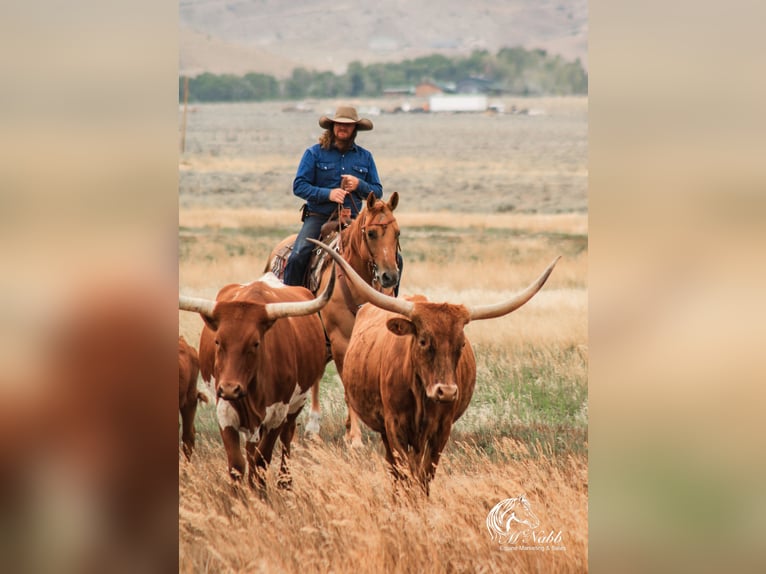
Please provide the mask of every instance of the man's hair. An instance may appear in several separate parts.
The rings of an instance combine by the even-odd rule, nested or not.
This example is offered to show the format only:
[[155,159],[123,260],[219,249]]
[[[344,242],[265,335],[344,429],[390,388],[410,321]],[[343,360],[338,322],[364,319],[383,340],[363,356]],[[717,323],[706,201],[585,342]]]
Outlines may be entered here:
[[[335,137],[333,129],[331,128],[325,130],[318,140],[321,148],[327,150],[333,146],[335,142]],[[355,128],[350,140],[349,147],[355,142],[356,135],[358,130]]]

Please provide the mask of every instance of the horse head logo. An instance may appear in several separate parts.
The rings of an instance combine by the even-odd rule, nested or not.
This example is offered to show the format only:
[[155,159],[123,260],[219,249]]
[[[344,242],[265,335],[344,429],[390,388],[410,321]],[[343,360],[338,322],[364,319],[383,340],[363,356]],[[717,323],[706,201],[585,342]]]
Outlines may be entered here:
[[487,517],[486,524],[493,541],[502,544],[510,544],[515,542],[520,535],[526,537],[526,532],[539,527],[540,521],[532,511],[528,500],[522,495],[515,498],[509,498],[500,502],[492,508]]

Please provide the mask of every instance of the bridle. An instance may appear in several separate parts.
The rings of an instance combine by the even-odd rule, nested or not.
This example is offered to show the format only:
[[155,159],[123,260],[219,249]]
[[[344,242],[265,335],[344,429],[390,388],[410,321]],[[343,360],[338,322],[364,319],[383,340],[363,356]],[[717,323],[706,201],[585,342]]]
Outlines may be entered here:
[[[378,271],[378,266],[370,247],[367,232],[368,227],[383,227],[385,232],[385,227],[396,221],[393,215],[385,219],[383,214],[379,214],[379,221],[369,221],[370,217],[369,211],[364,211],[364,219],[360,225],[360,229],[367,252],[369,257],[367,261],[368,270],[372,279],[372,287],[379,291],[382,291]],[[344,294],[344,298],[349,309],[355,316],[357,308],[352,301],[351,295],[346,284],[342,270],[336,268],[336,272],[341,280],[340,284]],[[348,209],[339,205],[339,230],[336,250],[339,254],[343,255],[342,232],[342,209]],[[397,237],[396,252],[400,250],[399,241]],[[350,209],[347,213],[350,215]]]
[[[376,221],[368,222],[368,215],[365,213],[365,219],[361,226],[361,231],[365,245],[370,256],[367,263],[370,274],[371,274],[373,285],[376,283],[380,286],[377,263],[372,255],[372,251],[370,247],[367,232],[367,227],[382,227],[384,233],[387,226],[395,221],[393,215],[384,220],[383,218],[383,214],[380,214],[381,221]],[[399,243],[397,238],[396,251],[399,252]],[[381,292],[382,287],[376,289]]]

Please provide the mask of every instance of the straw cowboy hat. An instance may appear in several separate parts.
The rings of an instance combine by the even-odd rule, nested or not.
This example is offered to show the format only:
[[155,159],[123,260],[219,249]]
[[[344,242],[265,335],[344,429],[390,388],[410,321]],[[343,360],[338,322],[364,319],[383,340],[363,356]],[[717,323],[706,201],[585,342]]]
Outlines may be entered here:
[[320,117],[319,122],[320,127],[331,130],[333,123],[351,123],[356,124],[357,130],[362,131],[373,130],[373,123],[368,119],[359,117],[355,108],[350,106],[339,106],[336,110],[334,118],[330,118],[325,116]]

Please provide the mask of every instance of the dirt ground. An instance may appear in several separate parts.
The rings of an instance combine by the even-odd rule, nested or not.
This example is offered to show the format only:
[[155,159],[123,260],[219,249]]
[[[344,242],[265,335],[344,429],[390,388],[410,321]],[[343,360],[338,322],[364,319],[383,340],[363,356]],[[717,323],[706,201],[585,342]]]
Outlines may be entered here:
[[[386,198],[394,191],[399,191],[401,213],[444,211],[467,213],[587,213],[587,97],[502,99],[491,101],[528,112],[521,114],[458,113],[454,114],[402,113],[374,113],[397,105],[389,100],[354,102],[362,114],[374,122],[374,131],[360,133],[356,142],[374,153]],[[288,103],[196,104],[187,112],[185,150],[181,157],[179,180],[179,208],[250,208],[295,210],[296,214],[302,202],[292,194],[292,181],[303,151],[315,142],[322,131],[317,122],[320,115],[332,113],[338,102],[325,100],[308,104],[309,112],[283,112]]]

